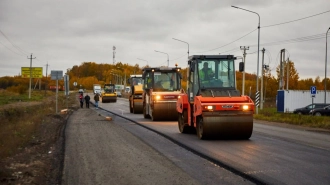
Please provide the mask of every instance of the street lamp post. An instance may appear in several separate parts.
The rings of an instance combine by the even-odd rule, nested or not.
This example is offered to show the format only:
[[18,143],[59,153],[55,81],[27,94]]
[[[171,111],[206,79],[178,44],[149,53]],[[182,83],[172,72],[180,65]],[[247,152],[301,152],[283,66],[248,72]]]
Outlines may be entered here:
[[155,52],[157,52],[162,53],[167,55],[167,67],[169,67],[169,57],[168,53],[163,52],[155,50]]
[[325,73],[324,88],[324,103],[326,103],[326,85],[327,71],[327,36],[328,32],[330,29],[330,27],[329,27],[326,33],[326,48],[325,63]]
[[[231,7],[239,9],[253,13],[258,15],[259,20],[258,25],[258,54],[257,58],[258,56],[257,61],[257,70],[256,85],[256,94],[259,90],[258,84],[259,72],[259,53],[260,37],[260,17],[258,13],[245,9],[239,7],[233,6],[231,6]],[[256,114],[258,114],[258,106],[256,106]]]
[[148,66],[149,66],[148,61],[143,59],[137,58],[139,60],[146,61]]
[[116,82],[115,74],[114,73],[110,73],[112,76],[111,80],[111,84],[115,84]]
[[[186,42],[175,38],[171,38],[180,42],[186,43],[188,46],[188,50],[187,54],[188,54],[187,58],[189,61],[189,43]],[[189,70],[188,70],[187,71],[187,75],[186,73],[187,77],[188,79],[189,74]],[[186,89],[187,89],[187,93],[188,91],[188,85]],[[188,69],[188,63],[187,64],[187,69]]]
[[119,77],[120,76],[114,73],[110,73],[115,77],[115,81],[114,84],[118,84],[119,78],[118,80]]
[[173,39],[187,44],[188,46],[188,50],[187,55],[188,53],[188,59],[189,57],[189,44],[186,42],[175,38],[171,38]]
[[[123,84],[126,88],[126,69],[125,69],[118,67],[116,68],[124,70],[124,84]],[[122,84],[122,81],[121,82]]]

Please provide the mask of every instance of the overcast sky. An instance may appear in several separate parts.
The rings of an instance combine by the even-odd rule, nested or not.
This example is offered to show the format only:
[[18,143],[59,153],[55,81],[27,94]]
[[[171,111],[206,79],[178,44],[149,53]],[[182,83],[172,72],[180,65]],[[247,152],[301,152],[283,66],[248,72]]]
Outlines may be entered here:
[[[246,59],[246,72],[257,73],[258,16],[253,13],[230,7],[233,5],[256,12],[260,15],[260,49],[266,48],[265,63],[269,65],[274,75],[280,59],[279,53],[281,49],[287,49],[286,57],[293,61],[299,74],[300,78],[314,78],[319,75],[323,80],[325,73],[325,34],[330,25],[330,0],[197,0],[93,0],[0,0],[0,76],[11,76],[18,75],[23,67],[30,67],[30,60],[26,57],[36,57],[32,64],[33,67],[43,67],[43,74],[46,75],[46,64],[49,63],[48,74],[53,70],[65,70],[83,62],[113,63],[113,46],[117,47],[114,61],[144,66],[148,63],[142,60],[148,60],[150,66],[167,65],[167,54],[155,52],[157,50],[168,54],[170,67],[177,63],[182,67],[187,67],[187,58],[188,44],[171,39],[175,38],[189,43],[189,49],[190,55],[213,54],[232,54],[236,56],[243,56],[239,46],[250,46]],[[300,19],[313,16],[305,19],[275,26],[265,27],[271,25]],[[330,64],[330,46],[328,42],[328,60]],[[262,59],[260,51],[260,68]]]

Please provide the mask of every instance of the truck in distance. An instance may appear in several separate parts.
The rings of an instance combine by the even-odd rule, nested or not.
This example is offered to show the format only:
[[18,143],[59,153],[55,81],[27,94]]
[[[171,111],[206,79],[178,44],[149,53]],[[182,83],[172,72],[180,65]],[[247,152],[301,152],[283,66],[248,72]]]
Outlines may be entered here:
[[93,92],[94,94],[99,93],[97,94],[101,95],[101,85],[99,84],[93,84]]

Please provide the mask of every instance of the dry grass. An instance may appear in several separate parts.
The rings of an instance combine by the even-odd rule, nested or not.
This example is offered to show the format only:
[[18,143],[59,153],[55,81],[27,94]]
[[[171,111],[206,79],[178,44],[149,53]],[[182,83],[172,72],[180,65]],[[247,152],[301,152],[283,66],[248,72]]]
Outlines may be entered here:
[[[33,95],[32,97],[39,96],[38,101],[22,102],[24,101],[2,105],[0,107],[0,150],[0,159],[13,155],[23,149],[29,144],[36,138],[37,129],[39,129],[41,125],[46,124],[49,119],[47,117],[51,115],[55,115],[55,109],[56,111],[55,102],[55,93],[50,92],[44,97],[40,97],[39,95]],[[59,93],[58,102],[58,113],[62,109],[67,108],[66,105],[65,97],[63,93]],[[74,93],[69,96],[68,105],[77,104],[76,95]],[[9,92],[1,92],[3,97]],[[15,96],[20,97],[19,95],[13,95]],[[21,97],[22,99],[25,97]]]

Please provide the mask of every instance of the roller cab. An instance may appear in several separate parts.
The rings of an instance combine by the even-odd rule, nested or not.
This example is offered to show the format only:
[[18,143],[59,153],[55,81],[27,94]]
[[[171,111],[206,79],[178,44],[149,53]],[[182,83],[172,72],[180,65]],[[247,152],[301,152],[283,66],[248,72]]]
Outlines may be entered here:
[[129,105],[130,113],[138,114],[143,112],[143,103],[142,99],[143,89],[143,83],[142,74],[138,75],[130,75],[130,79],[129,77],[128,82],[130,84],[130,88],[131,90],[129,96]]
[[176,67],[170,68],[172,67],[162,67],[158,68],[143,68],[143,78],[144,82],[143,87],[143,114],[145,118],[150,118],[154,121],[171,120],[176,120],[177,118],[176,104],[180,92],[181,86],[181,76],[180,72],[181,68]]
[[196,130],[197,135],[200,139],[213,138],[226,138],[247,139],[251,137],[253,129],[253,124],[254,104],[250,97],[241,95],[239,91],[236,88],[235,66],[234,62],[236,58],[231,55],[211,55],[201,56],[190,56],[188,61],[189,67],[188,78],[188,88],[187,92],[181,91],[176,105],[176,109],[178,114],[178,125],[180,133],[185,133],[192,129]]

